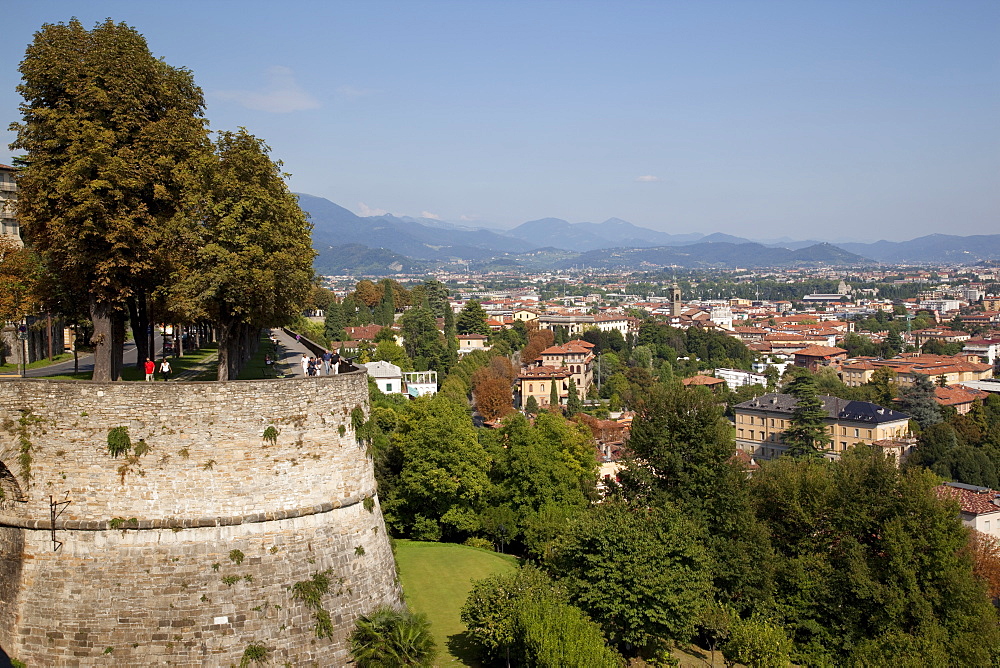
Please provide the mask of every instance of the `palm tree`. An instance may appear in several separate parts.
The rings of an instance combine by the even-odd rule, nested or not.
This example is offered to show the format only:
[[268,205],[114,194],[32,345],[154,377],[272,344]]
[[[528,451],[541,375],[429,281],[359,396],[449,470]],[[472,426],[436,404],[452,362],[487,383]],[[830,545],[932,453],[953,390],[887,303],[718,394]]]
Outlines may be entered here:
[[359,617],[349,640],[352,653],[358,668],[389,668],[401,666],[431,666],[435,653],[435,646],[426,617],[387,606],[380,606],[368,615]]

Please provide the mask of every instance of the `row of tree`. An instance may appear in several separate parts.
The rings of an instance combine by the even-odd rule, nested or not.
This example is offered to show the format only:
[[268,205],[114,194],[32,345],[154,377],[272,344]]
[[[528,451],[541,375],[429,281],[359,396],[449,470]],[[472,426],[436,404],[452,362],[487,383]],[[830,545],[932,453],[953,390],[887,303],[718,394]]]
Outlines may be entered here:
[[[753,665],[946,665],[989,665],[1000,656],[1000,632],[985,580],[1000,567],[995,547],[977,548],[957,518],[957,507],[936,497],[937,477],[918,466],[902,471],[878,450],[859,445],[834,463],[813,456],[766,462],[750,478],[733,460],[732,431],[715,396],[703,388],[689,389],[674,383],[649,386],[639,405],[629,446],[633,452],[608,500],[563,518],[544,541],[527,552],[547,578],[540,587],[583,615],[583,622],[573,622],[595,658],[603,655],[601,639],[623,656],[658,657],[672,644],[697,641],[706,647],[722,647],[729,659]],[[537,575],[523,575],[521,579],[488,581],[475,586],[464,615],[472,636],[493,666],[528,653],[528,630],[517,589],[537,581]],[[587,620],[595,622],[603,637],[596,637]]]
[[250,354],[260,327],[282,325],[299,313],[309,292],[312,270],[311,228],[264,143],[242,129],[210,137],[204,117],[204,99],[189,70],[170,66],[152,55],[143,37],[131,27],[108,20],[87,31],[76,18],[65,24],[46,24],[37,32],[20,67],[23,122],[11,125],[17,134],[12,147],[26,152],[18,161],[18,214],[24,240],[38,261],[32,289],[36,302],[49,311],[93,321],[94,380],[113,380],[120,377],[126,320],[131,323],[141,362],[151,354],[153,322],[213,322],[220,344],[219,379],[227,379]]

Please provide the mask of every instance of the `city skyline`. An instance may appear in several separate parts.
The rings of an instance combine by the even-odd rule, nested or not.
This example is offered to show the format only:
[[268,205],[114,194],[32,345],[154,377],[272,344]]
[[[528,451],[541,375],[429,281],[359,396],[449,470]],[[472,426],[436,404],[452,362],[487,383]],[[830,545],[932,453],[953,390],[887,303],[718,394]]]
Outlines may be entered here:
[[901,240],[938,232],[967,235],[995,233],[1000,205],[1000,45],[995,41],[1000,5],[988,2],[838,3],[401,3],[297,3],[279,10],[261,2],[170,3],[50,2],[17,6],[7,12],[0,62],[0,163],[10,161],[8,122],[18,121],[17,67],[34,32],[45,22],[64,22],[76,15],[87,28],[109,16],[145,34],[152,52],[172,65],[190,68],[206,95],[206,115],[215,131],[243,126],[266,141],[290,173],[292,189],[326,198],[362,215],[381,214],[434,218],[467,225],[507,228],[545,216],[596,223],[614,217],[666,233],[720,232],[753,238]]

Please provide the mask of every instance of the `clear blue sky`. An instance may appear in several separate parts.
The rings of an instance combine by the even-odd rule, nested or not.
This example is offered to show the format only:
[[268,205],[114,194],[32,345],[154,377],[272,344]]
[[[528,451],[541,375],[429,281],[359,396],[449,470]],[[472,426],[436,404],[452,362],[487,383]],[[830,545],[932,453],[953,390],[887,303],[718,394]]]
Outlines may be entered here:
[[[267,141],[292,175],[291,188],[327,198],[358,213],[377,211],[504,227],[547,216],[582,222],[617,217],[665,232],[723,232],[756,238],[906,239],[937,231],[956,234],[1000,233],[1000,2],[895,0],[614,2],[505,1],[279,2],[201,0],[57,2],[12,2],[4,9],[0,63],[0,127],[18,119],[17,66],[34,33],[44,22],[63,22],[75,15],[88,27],[107,17],[130,24],[145,35],[152,51],[172,65],[189,67],[206,94],[212,129],[245,127]],[[0,130],[0,162],[9,162],[12,133]]]

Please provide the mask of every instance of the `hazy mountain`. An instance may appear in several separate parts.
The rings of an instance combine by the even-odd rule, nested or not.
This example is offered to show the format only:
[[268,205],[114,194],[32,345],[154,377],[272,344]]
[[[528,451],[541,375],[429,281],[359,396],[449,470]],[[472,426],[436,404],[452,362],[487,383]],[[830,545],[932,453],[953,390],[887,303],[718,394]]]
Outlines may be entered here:
[[538,246],[549,246],[581,252],[611,247],[645,247],[682,244],[698,240],[704,235],[698,234],[682,234],[674,235],[640,227],[618,218],[612,218],[600,223],[570,223],[564,220],[555,218],[545,218],[524,223],[506,232],[510,236],[521,239]]
[[456,259],[478,259],[506,252],[521,252],[532,249],[533,245],[520,240],[500,235],[488,230],[467,230],[427,226],[412,219],[407,220],[389,215],[373,217],[360,217],[326,199],[299,193],[299,202],[302,209],[308,213],[313,226],[313,246],[320,252],[329,247],[350,244],[361,244],[370,248],[383,248],[415,259],[444,261]]
[[[763,243],[728,234],[670,234],[644,228],[614,217],[601,223],[572,223],[553,217],[526,222],[506,232],[474,227],[428,218],[397,217],[390,215],[362,217],[324,198],[300,194],[300,206],[312,216],[314,246],[320,254],[316,267],[345,267],[350,264],[336,248],[356,244],[371,250],[382,249],[407,259],[430,262],[467,262],[496,267],[517,265],[527,268],[584,266],[591,261],[596,266],[665,266],[777,266],[799,263],[851,264],[871,260],[889,263],[969,263],[1000,258],[1000,235],[959,236],[936,234],[902,242],[847,243],[833,244],[782,238]],[[366,256],[366,261],[400,265],[400,258]]]
[[318,274],[329,275],[351,274],[356,275],[383,275],[399,273],[416,273],[424,271],[427,267],[426,263],[416,262],[409,258],[385,249],[373,249],[360,244],[347,244],[336,246],[329,246],[319,251],[314,263],[314,267]]
[[934,234],[902,242],[894,242],[882,240],[872,243],[844,243],[838,245],[846,250],[864,255],[880,262],[894,263],[903,262],[912,262],[971,263],[979,260],[1000,259],[1000,234],[963,236]]
[[835,265],[848,264],[863,264],[869,261],[862,257],[845,251],[830,244],[820,244],[796,251],[780,248],[771,248],[755,243],[708,242],[682,246],[635,249],[620,248],[599,250],[581,254],[579,257],[560,263],[559,268],[578,266],[637,269],[679,266],[690,268],[707,267],[753,267],[786,266],[817,264]]

